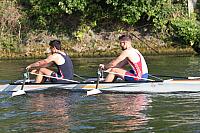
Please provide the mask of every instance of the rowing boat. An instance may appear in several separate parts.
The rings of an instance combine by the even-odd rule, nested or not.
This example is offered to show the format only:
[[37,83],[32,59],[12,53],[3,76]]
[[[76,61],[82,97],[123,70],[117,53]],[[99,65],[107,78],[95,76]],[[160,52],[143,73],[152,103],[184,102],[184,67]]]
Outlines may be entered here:
[[[184,80],[177,80],[169,79],[171,80],[155,81],[147,81],[129,82],[125,82],[121,81],[112,83],[101,82],[101,80],[98,85],[98,89],[103,92],[108,93],[169,93],[190,92],[200,92],[200,80],[195,79],[191,80],[188,79]],[[92,90],[96,88],[96,83],[95,79],[90,81],[85,81],[78,83],[66,83],[62,84],[56,83],[39,83],[41,84],[29,82],[25,82],[23,89],[26,92],[42,90],[54,88],[63,89],[73,91],[87,91]],[[22,81],[18,81],[13,83],[8,84],[0,85],[0,91],[2,92],[4,91],[15,92],[20,90],[23,84]]]

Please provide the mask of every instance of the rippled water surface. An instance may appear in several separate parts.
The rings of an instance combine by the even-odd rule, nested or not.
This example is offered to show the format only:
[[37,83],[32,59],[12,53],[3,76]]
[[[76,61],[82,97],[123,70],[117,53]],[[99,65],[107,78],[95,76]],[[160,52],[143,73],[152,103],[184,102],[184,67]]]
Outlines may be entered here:
[[[61,132],[136,132],[181,132],[200,133],[200,93],[164,94],[101,94],[101,95],[85,97],[85,94],[80,92],[69,92],[65,90],[53,89],[43,91],[35,91],[23,96],[11,97],[10,93],[0,93],[0,132],[4,133],[9,132],[42,132],[46,133]],[[182,57],[160,56],[155,57],[146,57],[150,73],[153,74],[179,76],[200,76],[200,72],[199,67],[200,57]],[[0,82],[3,84],[14,80],[21,79],[23,68],[35,60],[16,60],[6,61],[0,61]],[[75,73],[79,75],[96,76],[97,64],[107,62],[111,59],[109,58],[96,58],[94,59],[81,58],[72,60],[75,66]]]

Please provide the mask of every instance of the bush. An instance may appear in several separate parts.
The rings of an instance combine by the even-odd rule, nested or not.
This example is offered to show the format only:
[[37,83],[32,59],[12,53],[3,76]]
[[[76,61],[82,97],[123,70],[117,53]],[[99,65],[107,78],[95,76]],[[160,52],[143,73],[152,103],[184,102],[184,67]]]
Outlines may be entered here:
[[194,19],[184,18],[176,18],[178,19],[174,19],[171,23],[173,30],[173,34],[182,40],[185,45],[193,45],[194,43],[199,41],[198,37],[200,32],[200,23]]
[[20,19],[22,16],[20,13],[18,8],[16,8],[16,1],[14,0],[4,0],[0,2],[0,29],[1,33],[0,40],[0,49],[7,51],[15,51],[18,49],[18,45],[21,41],[21,28]]
[[1,36],[0,39],[1,40],[0,43],[0,50],[6,51],[9,52],[18,52],[19,50],[19,48],[17,44],[18,44],[18,38],[14,37],[16,36],[10,35],[7,34],[6,36]]

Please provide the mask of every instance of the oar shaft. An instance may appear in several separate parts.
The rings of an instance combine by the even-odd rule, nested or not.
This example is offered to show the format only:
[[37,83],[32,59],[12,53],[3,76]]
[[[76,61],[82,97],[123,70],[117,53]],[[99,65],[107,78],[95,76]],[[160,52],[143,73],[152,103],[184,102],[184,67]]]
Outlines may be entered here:
[[104,72],[116,75],[125,76],[139,79],[149,81],[155,81],[155,80],[144,78],[136,77],[138,76],[125,75],[113,72],[105,71]]
[[81,83],[78,81],[67,79],[56,77],[51,76],[47,75],[39,74],[31,72],[30,71],[31,74],[39,76],[44,76],[45,77],[52,78],[60,80],[68,81],[70,82]]
[[81,80],[85,80],[87,79],[74,73],[74,77],[75,76],[81,79]]
[[176,76],[167,75],[163,75],[155,74],[157,75],[153,74],[149,74],[149,76],[161,77],[174,78],[188,79],[188,77]]
[[158,77],[164,77],[173,78],[186,79],[200,79],[200,77],[189,77],[177,76],[163,75],[159,75],[149,74],[149,76],[151,76],[155,77],[153,76]]
[[142,42],[147,46],[152,49],[152,50],[158,54],[159,54],[159,51],[155,49],[148,44],[144,41],[135,35],[136,34],[131,33],[132,35],[136,37],[136,38]]

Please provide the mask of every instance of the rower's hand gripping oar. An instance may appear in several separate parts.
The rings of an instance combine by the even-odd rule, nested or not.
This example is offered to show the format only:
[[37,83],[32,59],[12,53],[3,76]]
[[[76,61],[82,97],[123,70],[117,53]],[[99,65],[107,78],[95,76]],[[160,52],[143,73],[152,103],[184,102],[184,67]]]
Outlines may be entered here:
[[101,74],[100,70],[98,68],[97,75],[97,81],[95,89],[98,89],[99,82]]
[[12,93],[12,97],[25,94],[27,93],[24,91],[24,86],[27,78],[28,80],[29,78],[29,73],[27,68],[25,73],[23,73],[23,82],[20,90],[17,91]]
[[101,71],[102,70],[98,69],[97,74],[97,80],[95,89],[93,89],[89,91],[87,91],[87,96],[92,95],[93,95],[97,94],[102,93],[98,88],[101,75]]

